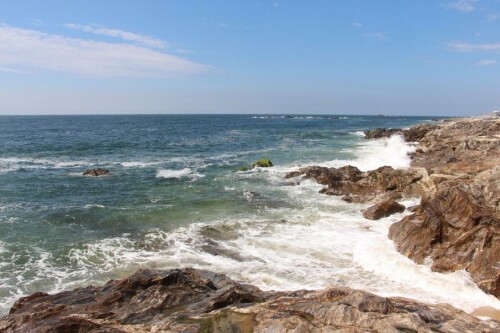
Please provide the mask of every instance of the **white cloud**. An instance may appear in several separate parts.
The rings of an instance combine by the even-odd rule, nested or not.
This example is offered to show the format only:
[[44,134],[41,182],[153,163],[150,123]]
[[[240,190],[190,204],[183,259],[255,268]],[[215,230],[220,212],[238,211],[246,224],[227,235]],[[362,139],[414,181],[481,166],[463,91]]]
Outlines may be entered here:
[[358,22],[352,22],[352,26],[357,27],[355,28],[360,28],[364,25],[362,23]]
[[92,25],[80,25],[72,23],[64,24],[65,27],[76,30],[80,30],[86,32],[98,35],[102,35],[110,37],[119,38],[128,41],[135,42],[144,46],[162,48],[166,47],[168,45],[165,41],[152,37],[142,35],[117,29],[108,28],[104,27],[99,27]]
[[448,46],[451,51],[460,52],[470,52],[483,51],[488,52],[500,51],[500,42],[496,43],[484,44],[476,44],[457,42],[450,42],[452,43],[448,43]]
[[387,33],[383,32],[375,32],[367,34],[367,37],[374,39],[387,40],[388,38],[388,37]]
[[477,64],[474,65],[479,66],[487,66],[494,65],[496,64],[496,60],[488,59],[484,59],[486,60],[481,60],[475,63]]
[[49,34],[36,30],[17,28],[0,24],[0,71],[29,72],[55,72],[100,77],[166,77],[175,74],[190,74],[204,72],[211,68],[208,66],[192,62],[188,60],[143,46],[126,43],[114,43],[68,37],[54,34]]
[[475,5],[480,0],[457,0],[459,1],[455,1],[447,3],[447,7],[453,9],[467,13],[475,10],[476,9]]

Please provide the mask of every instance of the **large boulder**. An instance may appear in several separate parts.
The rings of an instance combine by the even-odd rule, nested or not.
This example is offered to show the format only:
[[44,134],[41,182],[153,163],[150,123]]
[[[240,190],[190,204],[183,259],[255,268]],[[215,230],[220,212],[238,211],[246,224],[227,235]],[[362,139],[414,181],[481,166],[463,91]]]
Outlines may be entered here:
[[187,268],[164,271],[152,270],[142,270],[122,280],[112,280],[102,286],[91,286],[54,294],[38,293],[19,299],[12,308],[10,314],[0,320],[0,331],[8,333],[15,332],[112,332],[217,332],[221,333],[246,332],[441,332],[499,332],[500,323],[496,321],[483,321],[447,305],[428,305],[407,299],[394,297],[382,297],[369,293],[348,288],[335,287],[318,291],[264,292],[253,286],[238,283],[221,274]]
[[405,206],[393,200],[388,200],[380,203],[378,203],[372,206],[363,211],[363,216],[367,219],[374,220],[378,220],[396,213],[400,213],[405,211]]

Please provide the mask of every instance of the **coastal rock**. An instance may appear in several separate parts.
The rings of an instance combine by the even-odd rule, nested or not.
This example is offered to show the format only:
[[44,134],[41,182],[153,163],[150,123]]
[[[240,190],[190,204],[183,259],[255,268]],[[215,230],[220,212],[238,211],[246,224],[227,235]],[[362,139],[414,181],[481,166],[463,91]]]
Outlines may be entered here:
[[253,286],[235,282],[223,275],[205,271],[186,268],[165,271],[143,270],[119,281],[113,280],[100,287],[90,286],[52,295],[39,293],[18,300],[12,308],[10,314],[0,319],[0,331],[5,332],[145,332],[302,332],[425,332],[429,331],[450,332],[497,332],[500,328],[500,323],[493,320],[483,321],[447,305],[428,305],[402,298],[388,298],[348,288],[337,287],[318,291],[264,292]]
[[402,131],[405,141],[410,142],[418,142],[428,133],[432,130],[437,128],[437,126],[436,125],[428,124],[421,124],[411,127],[410,129],[406,129]]
[[110,173],[108,169],[96,168],[98,169],[89,169],[84,171],[83,174],[83,175],[90,176],[102,176],[107,175]]
[[344,201],[360,203],[371,202],[376,202],[399,198],[403,196],[409,197],[419,196],[423,194],[427,187],[424,180],[428,178],[426,170],[417,168],[409,170],[397,170],[387,166],[366,172],[361,171],[355,167],[351,166],[346,166],[339,168],[330,168],[314,166],[303,168],[294,172],[289,173],[285,176],[289,178],[301,176],[306,179],[314,179],[320,184],[328,186],[320,192],[330,195],[342,196]]
[[500,216],[499,211],[486,204],[485,196],[492,195],[488,190],[474,198],[472,187],[481,186],[477,183],[468,185],[456,180],[451,180],[440,183],[437,191],[427,195],[421,199],[420,207],[416,209],[415,213],[394,224],[390,227],[389,236],[395,243],[397,250],[418,263],[423,263],[427,257],[433,260],[432,269],[440,272],[464,269],[468,271],[475,282],[481,289],[500,298]]
[[432,173],[454,175],[475,175],[479,173],[496,167],[500,158],[500,119],[475,119],[465,119],[443,124],[428,132],[420,141],[420,145],[413,157],[412,166],[423,167],[427,169]]
[[415,154],[412,165],[426,168],[431,174],[429,178],[429,188],[422,198],[420,205],[413,214],[390,226],[389,236],[395,243],[397,250],[418,263],[423,263],[426,258],[432,259],[432,270],[444,272],[466,269],[476,284],[485,291],[500,298],[500,121],[496,119],[475,119],[456,119],[430,130],[420,141],[420,147]]
[[383,202],[376,204],[370,207],[363,211],[363,216],[367,219],[374,220],[378,220],[384,217],[387,217],[391,215],[396,213],[400,213],[405,211],[405,206],[400,204],[393,200],[388,200]]
[[364,131],[365,137],[365,139],[372,139],[387,138],[391,136],[396,134],[400,134],[402,131],[402,129],[398,128],[386,129],[388,128],[376,128],[378,129],[367,130],[369,131]]
[[252,164],[252,166],[253,168],[258,167],[272,167],[273,165],[273,164],[270,159],[261,159],[256,161]]

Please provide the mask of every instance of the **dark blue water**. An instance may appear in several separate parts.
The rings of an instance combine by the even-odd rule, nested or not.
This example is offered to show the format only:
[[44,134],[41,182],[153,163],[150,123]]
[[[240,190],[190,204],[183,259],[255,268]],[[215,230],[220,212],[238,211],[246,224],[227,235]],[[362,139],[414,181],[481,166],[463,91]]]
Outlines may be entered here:
[[[307,199],[318,192],[314,185],[292,187],[283,175],[293,167],[332,161],[360,161],[360,149],[377,157],[376,151],[384,146],[367,146],[359,131],[379,127],[404,127],[427,121],[427,117],[321,116],[177,115],[126,116],[0,116],[0,304],[4,313],[14,298],[40,290],[54,291],[122,276],[140,267],[170,267],[184,265],[214,268],[231,272],[240,263],[203,251],[202,238],[197,238],[203,225],[230,225],[237,236],[221,242],[221,246],[232,251],[254,252],[241,271],[250,270],[237,277],[259,282],[259,262],[272,262],[265,257],[277,249],[278,245],[256,245],[257,240],[279,232],[277,221],[294,221],[303,227],[322,219],[322,214],[330,211],[343,212],[343,206],[323,206],[314,208]],[[270,158],[276,166],[270,170],[236,171],[260,158]],[[288,269],[262,279],[264,285],[278,288]],[[85,177],[81,174],[86,168],[109,168],[111,175],[103,177]],[[293,250],[282,249],[273,255],[283,262],[292,256]]]

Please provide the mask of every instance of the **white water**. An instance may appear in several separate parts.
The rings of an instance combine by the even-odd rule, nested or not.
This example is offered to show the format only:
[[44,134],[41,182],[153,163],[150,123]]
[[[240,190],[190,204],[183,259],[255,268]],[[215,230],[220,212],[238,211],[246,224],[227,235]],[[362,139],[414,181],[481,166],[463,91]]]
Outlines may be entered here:
[[[81,248],[72,249],[68,255],[73,266],[64,269],[52,266],[49,253],[42,252],[32,256],[26,268],[37,272],[36,276],[24,281],[20,274],[17,282],[20,289],[8,297],[11,301],[23,295],[22,284],[42,282],[50,276],[54,292],[89,284],[101,283],[110,278],[119,278],[141,267],[172,268],[189,266],[223,272],[235,279],[255,284],[263,289],[285,290],[322,288],[333,285],[348,286],[388,296],[403,296],[431,303],[449,303],[468,312],[483,306],[489,306],[500,309],[500,301],[478,289],[464,271],[447,274],[432,272],[428,265],[418,265],[396,251],[387,234],[389,226],[403,217],[405,212],[377,221],[370,221],[363,218],[360,212],[367,205],[347,204],[338,198],[319,194],[321,186],[311,181],[302,181],[298,186],[290,186],[284,175],[299,166],[291,165],[269,168],[258,168],[248,172],[227,173],[218,180],[231,186],[224,186],[226,192],[251,200],[256,193],[288,202],[290,206],[263,206],[258,214],[239,213],[170,230],[153,230],[139,239],[127,234],[86,244]],[[364,171],[384,165],[407,167],[410,161],[407,155],[413,148],[396,136],[386,140],[363,142],[358,148],[357,158],[350,160],[334,160],[323,164],[329,166],[355,165]],[[221,248],[242,257],[243,261],[233,259],[229,256],[215,256],[204,251],[202,247],[206,240],[201,232],[206,225],[221,229],[222,225],[234,231],[235,237],[224,241],[216,240]],[[180,170],[162,169],[157,171],[157,178],[193,177],[197,173],[188,167]],[[415,199],[402,202],[407,206],[417,203]],[[0,255],[3,250],[0,242]]]

